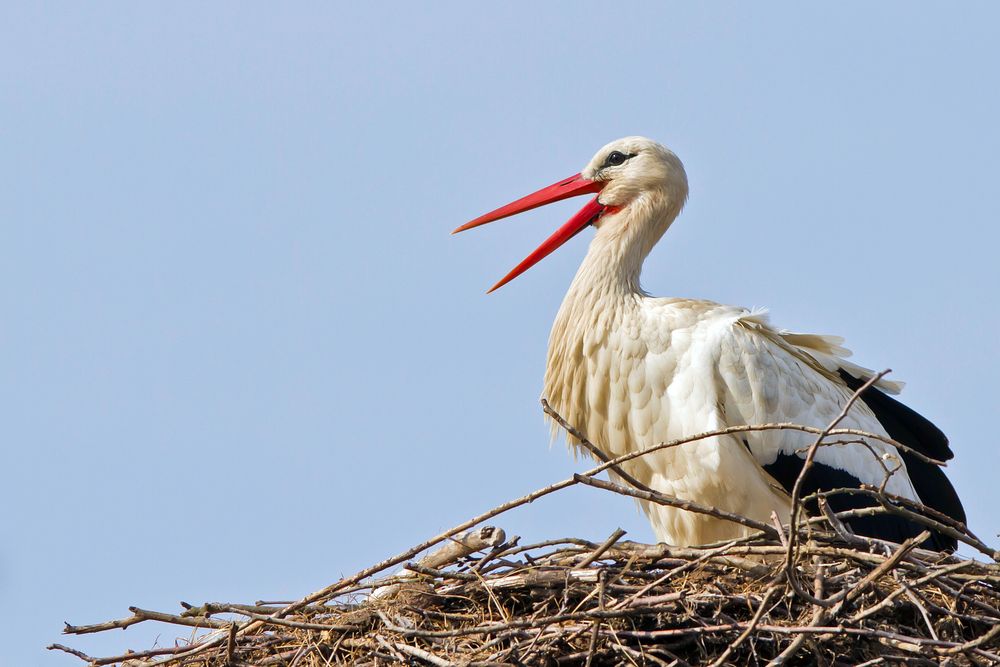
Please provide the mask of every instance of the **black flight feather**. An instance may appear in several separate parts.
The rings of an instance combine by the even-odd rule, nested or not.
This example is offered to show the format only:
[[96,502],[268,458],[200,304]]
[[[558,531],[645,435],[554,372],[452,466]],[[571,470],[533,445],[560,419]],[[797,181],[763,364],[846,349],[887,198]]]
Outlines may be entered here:
[[[891,438],[931,458],[944,461],[953,457],[945,435],[927,419],[874,387],[870,387],[859,397],[870,408]],[[966,521],[965,512],[955,490],[939,466],[924,462],[909,452],[900,452],[908,474],[922,503],[962,523]],[[919,534],[925,527],[901,517],[888,514],[879,514],[874,516],[850,518],[846,522],[854,532],[860,535],[899,542]],[[840,488],[860,488],[861,481],[849,472],[815,461],[803,481],[802,496]],[[775,462],[761,466],[790,493],[804,464],[804,457],[780,452]],[[875,504],[869,497],[844,494],[834,494],[827,498],[832,510],[838,512],[869,507]],[[957,540],[933,531],[931,536],[922,546],[933,549],[952,551],[957,548]],[[866,382],[840,370],[840,376],[849,388],[855,391]],[[818,511],[816,502],[806,504],[807,511],[814,514]]]
[[[870,408],[891,438],[931,458],[943,461],[951,460],[954,455],[949,446],[948,439],[940,429],[920,414],[874,387],[869,387],[860,397]],[[966,514],[960,499],[941,467],[921,460],[909,452],[901,451],[901,455],[912,483],[923,504],[961,523],[966,523]],[[953,550],[958,546],[956,540],[935,533],[931,538],[937,548]],[[840,369],[839,374],[849,388],[856,392],[866,381],[855,377]]]

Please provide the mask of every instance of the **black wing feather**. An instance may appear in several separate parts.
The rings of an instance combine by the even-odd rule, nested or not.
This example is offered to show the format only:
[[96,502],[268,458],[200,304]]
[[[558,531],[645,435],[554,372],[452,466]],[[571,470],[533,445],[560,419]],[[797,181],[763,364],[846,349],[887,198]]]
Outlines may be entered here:
[[[873,412],[890,437],[924,455],[942,461],[951,460],[954,455],[949,446],[948,439],[940,429],[920,414],[874,387],[870,387],[860,397]],[[923,504],[961,523],[966,523],[965,510],[953,486],[941,467],[925,462],[908,452],[902,450],[901,455],[912,483]],[[935,534],[932,538],[937,548],[953,550],[958,546],[954,539]],[[855,377],[840,369],[839,374],[849,388],[855,391],[866,381]]]
[[[920,533],[923,528],[900,517],[884,514],[878,514],[873,516],[853,517],[844,522],[857,534],[887,540],[899,543]],[[862,483],[850,473],[814,460],[803,482],[801,496],[806,497],[819,491],[860,488]],[[778,454],[775,462],[761,466],[790,493],[804,465],[804,458],[783,452]],[[870,497],[845,494],[832,494],[826,497],[830,507],[835,513],[870,507],[876,504]],[[805,502],[805,510],[812,515],[817,515],[819,511],[816,500]],[[934,545],[936,549],[944,548]]]
[[[953,457],[945,435],[926,418],[875,388],[871,387],[860,396],[893,439],[929,457],[944,461]],[[965,523],[965,512],[955,490],[939,466],[924,462],[908,452],[900,452],[909,476],[922,503],[958,521]],[[925,527],[897,516],[881,514],[875,516],[850,518],[847,523],[857,534],[899,542],[918,535]],[[802,495],[842,488],[860,488],[862,482],[848,472],[822,463],[814,462],[803,482]],[[780,453],[775,461],[762,467],[790,493],[803,467],[804,459],[797,455]],[[838,512],[869,507],[875,504],[869,497],[834,493],[828,499],[831,509]],[[934,549],[953,551],[958,545],[954,539],[934,532],[923,546]],[[839,374],[849,388],[855,391],[866,382],[840,370]],[[813,515],[818,509],[814,501],[805,507]]]

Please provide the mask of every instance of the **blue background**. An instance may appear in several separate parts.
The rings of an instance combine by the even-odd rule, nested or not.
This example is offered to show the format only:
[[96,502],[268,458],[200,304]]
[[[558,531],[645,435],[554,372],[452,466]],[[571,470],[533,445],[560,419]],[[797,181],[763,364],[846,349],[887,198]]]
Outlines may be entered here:
[[[488,298],[483,292],[576,209],[570,201],[454,238],[447,232],[477,214],[579,170],[602,144],[626,134],[644,134],[672,146],[687,165],[692,192],[688,208],[647,262],[642,281],[649,292],[769,308],[780,327],[845,335],[857,361],[909,382],[903,398],[950,433],[958,457],[948,469],[968,507],[972,528],[991,543],[999,530],[996,438],[998,233],[1000,9],[994,4],[849,3],[842,5],[707,3],[306,3],[230,3],[5,3],[0,10],[0,428],[4,456],[0,548],[1,664],[73,665],[75,658],[42,650],[56,640],[100,656],[171,643],[183,630],[145,625],[106,635],[62,639],[61,621],[80,624],[127,616],[127,605],[174,611],[179,601],[295,599],[510,498],[580,470],[559,444],[550,448],[538,403],[548,329],[590,235],[585,233],[527,274]],[[604,537],[621,525],[634,540],[653,537],[631,502],[586,489],[566,492],[499,519],[510,535]]]

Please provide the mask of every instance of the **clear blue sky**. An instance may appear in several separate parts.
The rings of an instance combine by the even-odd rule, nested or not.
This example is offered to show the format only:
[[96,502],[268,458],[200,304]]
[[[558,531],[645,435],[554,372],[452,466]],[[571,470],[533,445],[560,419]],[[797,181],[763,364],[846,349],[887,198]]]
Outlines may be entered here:
[[[647,263],[642,282],[650,292],[770,308],[775,322],[788,328],[845,335],[857,361],[909,382],[903,398],[950,434],[958,458],[949,469],[979,534],[995,543],[1000,528],[995,423],[998,399],[998,232],[1000,11],[995,4],[848,3],[848,8],[800,4],[690,3],[288,4],[234,3],[5,3],[0,10],[0,432],[4,454],[0,548],[0,598],[9,613],[1,625],[0,664],[73,665],[74,658],[41,650],[60,637],[62,620],[83,624],[127,615],[127,605],[176,610],[177,602],[299,597],[472,515],[580,469],[560,446],[550,447],[538,404],[549,325],[588,241],[585,234],[497,294],[482,293],[574,210],[570,202],[452,239],[447,232],[472,216],[580,169],[601,144],[623,135],[644,133],[675,148],[691,177],[691,203]],[[583,489],[538,503],[501,521],[510,534],[603,538],[620,524],[637,540],[652,536],[631,503]],[[173,640],[173,628],[138,628],[68,643],[104,655]]]

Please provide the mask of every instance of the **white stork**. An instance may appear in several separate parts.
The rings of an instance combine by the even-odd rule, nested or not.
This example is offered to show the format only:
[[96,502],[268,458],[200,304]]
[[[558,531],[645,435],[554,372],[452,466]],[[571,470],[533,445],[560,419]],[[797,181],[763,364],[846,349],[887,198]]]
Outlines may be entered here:
[[[554,409],[606,454],[617,456],[666,441],[736,425],[786,422],[824,428],[840,413],[854,391],[872,377],[873,372],[848,362],[839,337],[792,333],[772,327],[764,313],[702,300],[652,297],[641,289],[639,276],[645,258],[682,209],[688,194],[687,176],[679,158],[664,146],[643,137],[626,137],[602,147],[582,172],[464,224],[455,233],[575,195],[599,193],[491,290],[495,290],[529,268],[588,225],[597,231],[556,317],[550,337],[543,395]],[[626,464],[625,471],[653,489],[769,523],[772,510],[787,518],[790,510],[789,494],[814,436],[800,432],[772,430],[709,438],[645,455]],[[802,492],[869,485],[924,504],[964,523],[964,510],[950,482],[937,467],[879,440],[866,439],[819,448]],[[952,457],[945,435],[927,420],[887,395],[898,393],[901,384],[882,380],[867,390],[839,426],[887,436],[933,458],[943,461]],[[742,525],[662,505],[642,503],[658,539],[674,545],[702,544],[739,537],[747,531]],[[882,515],[849,521],[855,532],[897,542],[919,533],[919,526],[894,516]],[[833,496],[831,506],[837,511],[867,504],[854,496]],[[925,546],[954,550],[955,540],[936,533]]]

